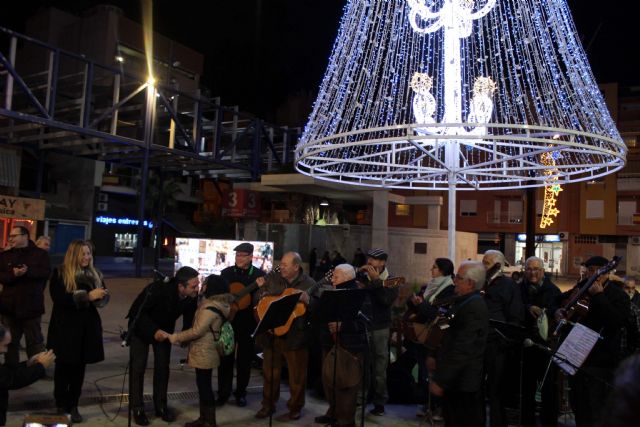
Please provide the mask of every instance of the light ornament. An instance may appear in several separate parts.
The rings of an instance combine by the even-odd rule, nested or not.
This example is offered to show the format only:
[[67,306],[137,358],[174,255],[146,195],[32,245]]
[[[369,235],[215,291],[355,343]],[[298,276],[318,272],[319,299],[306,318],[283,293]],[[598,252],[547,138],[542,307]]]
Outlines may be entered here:
[[[558,179],[558,171],[555,167],[556,161],[561,158],[561,154],[556,151],[543,153],[541,156],[541,164],[549,168],[543,173],[549,177],[549,182],[545,186],[543,206],[542,214],[540,222],[540,228],[543,229],[553,224],[554,223],[554,219],[560,212],[556,205],[559,192],[563,191],[561,185],[557,183]],[[548,147],[553,148],[553,146]]]
[[[603,96],[596,83],[578,36],[566,0],[394,0],[376,1],[348,0],[324,77],[311,113],[295,151],[297,171],[320,180],[369,188],[448,191],[449,257],[455,256],[456,191],[499,190],[546,187],[558,194],[560,190],[556,185],[596,179],[624,168],[627,149],[609,113]],[[553,167],[541,163],[546,152],[555,158]]]

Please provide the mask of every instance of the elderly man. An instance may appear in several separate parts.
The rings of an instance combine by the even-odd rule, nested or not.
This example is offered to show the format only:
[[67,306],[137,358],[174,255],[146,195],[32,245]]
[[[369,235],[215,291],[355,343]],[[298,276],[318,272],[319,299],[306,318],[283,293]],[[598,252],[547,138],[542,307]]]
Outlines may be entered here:
[[[323,349],[323,357],[325,361],[322,374],[325,396],[330,405],[326,414],[315,418],[315,423],[331,424],[337,427],[346,427],[355,426],[355,419],[357,396],[362,380],[361,365],[364,351],[366,351],[366,341],[363,324],[359,321],[345,321],[343,322],[332,322],[321,325],[320,330],[320,337]],[[348,290],[357,289],[354,268],[348,264],[340,264],[335,267],[332,280],[333,287],[337,290]],[[331,363],[333,357],[330,352],[336,341],[336,337],[340,343],[336,361],[342,368],[335,369],[336,377],[334,385],[333,376],[334,370]],[[324,292],[332,292],[330,289]]]
[[435,371],[428,390],[434,395],[443,397],[443,414],[446,426],[477,426],[484,425],[482,418],[482,398],[481,393],[483,361],[488,329],[488,310],[479,292],[485,281],[485,271],[481,262],[467,261],[462,263],[454,279],[456,299],[446,315],[451,319],[435,361]]
[[372,392],[371,399],[374,405],[370,411],[371,415],[381,416],[385,414],[385,408],[387,384],[387,371],[389,360],[389,345],[391,321],[391,307],[398,296],[398,287],[384,287],[384,281],[390,276],[386,266],[388,255],[383,249],[373,248],[367,254],[367,263],[358,270],[366,272],[366,277],[357,276],[363,287],[368,291],[362,311],[371,315],[370,337],[369,342],[370,365],[367,370],[373,373],[371,388]]
[[[489,318],[497,324],[521,326],[524,321],[524,307],[520,290],[510,277],[504,275],[502,269],[508,264],[502,252],[495,250],[487,250],[484,255],[482,262],[486,271],[486,282],[484,288],[484,297],[489,313]],[[491,427],[507,427],[506,410],[504,404],[508,389],[504,383],[505,378],[504,374],[509,352],[513,344],[507,335],[511,332],[494,327],[489,330],[485,355],[485,366],[486,384],[485,389],[489,403],[490,414],[489,418]]]
[[[542,427],[556,426],[559,411],[556,387],[557,368],[555,364],[549,365],[549,355],[534,346],[524,349],[523,355],[522,384],[523,395],[522,410],[522,422],[525,427],[535,427],[536,389],[540,388],[542,400],[542,409],[540,413]],[[534,341],[546,346],[545,330],[539,330],[539,318],[548,316],[552,318],[557,299],[561,292],[558,288],[545,274],[542,260],[537,257],[529,257],[525,263],[524,279],[521,284],[521,288],[525,309],[525,327]],[[544,379],[544,383],[540,382]]]
[[640,307],[640,294],[637,290],[637,279],[631,276],[624,279],[624,290],[629,297],[632,303],[639,307]]
[[[599,333],[602,338],[598,340],[587,358],[577,373],[569,378],[570,389],[569,400],[574,413],[577,427],[604,425],[605,421],[602,409],[610,390],[610,384],[621,355],[620,333],[630,316],[630,300],[621,288],[609,281],[607,275],[598,276],[598,270],[608,264],[608,260],[601,256],[594,256],[585,261],[588,277],[581,281],[570,291],[562,295],[568,297],[575,288],[582,287],[589,278],[595,278],[588,291],[590,301],[588,314],[577,321],[585,326]],[[556,319],[563,319],[566,315],[566,308],[556,310]]]
[[[234,365],[237,373],[236,382],[236,388],[234,393],[236,406],[243,407],[247,405],[246,397],[251,371],[251,363],[255,353],[254,342],[251,334],[257,325],[253,313],[253,305],[238,311],[232,321],[237,345],[236,352],[222,358],[218,371],[218,397],[216,401],[217,407],[225,404],[231,395],[234,375]],[[221,275],[232,289],[238,284],[246,288],[253,284],[257,279],[265,274],[262,270],[253,265],[254,246],[250,243],[244,242],[234,248],[235,254],[235,264],[222,270]]]
[[50,274],[50,263],[48,253],[35,245],[29,238],[29,232],[25,227],[17,226],[11,229],[9,237],[10,249],[0,253],[0,281],[3,285],[3,289],[0,295],[1,321],[11,332],[12,340],[8,347],[5,359],[7,363],[15,365],[19,363],[19,344],[23,334],[25,337],[27,356],[31,357],[45,350],[44,341],[41,331],[41,317],[44,312],[44,289]]
[[[283,357],[287,364],[290,398],[287,404],[289,412],[275,419],[284,422],[300,419],[301,415],[301,410],[305,403],[306,378],[309,355],[308,349],[310,342],[309,310],[304,315],[296,318],[285,335],[269,337],[264,334],[258,337],[258,342],[264,349],[263,375],[264,379],[262,408],[256,413],[255,418],[265,418],[274,412],[280,393],[280,381]],[[280,264],[280,274],[274,274],[255,280],[261,287],[258,299],[268,296],[280,295],[285,289],[290,288],[301,291],[299,301],[308,306],[310,298],[307,292],[311,292],[316,282],[302,271],[302,260],[299,254],[295,252],[287,252],[282,257]]]

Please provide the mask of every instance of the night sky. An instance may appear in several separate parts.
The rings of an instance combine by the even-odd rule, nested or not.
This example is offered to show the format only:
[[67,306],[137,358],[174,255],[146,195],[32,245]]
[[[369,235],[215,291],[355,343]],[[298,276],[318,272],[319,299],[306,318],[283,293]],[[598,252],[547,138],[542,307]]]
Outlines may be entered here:
[[[315,94],[324,72],[346,0],[179,0],[155,0],[154,5],[154,20],[155,30],[205,54],[205,71],[201,82],[210,89],[211,96],[221,96],[224,105],[240,105],[242,109],[272,120],[276,108],[291,94]],[[640,39],[635,15],[627,6],[632,2],[581,0],[569,0],[579,34],[585,48],[598,83],[618,82],[624,85],[640,84],[640,77],[634,66]],[[5,6],[0,18],[0,25],[23,32],[25,18],[42,6],[54,6],[76,14],[96,4],[113,4],[122,8],[127,16],[136,21],[141,21],[139,1],[50,0],[46,1],[13,1],[10,8]]]

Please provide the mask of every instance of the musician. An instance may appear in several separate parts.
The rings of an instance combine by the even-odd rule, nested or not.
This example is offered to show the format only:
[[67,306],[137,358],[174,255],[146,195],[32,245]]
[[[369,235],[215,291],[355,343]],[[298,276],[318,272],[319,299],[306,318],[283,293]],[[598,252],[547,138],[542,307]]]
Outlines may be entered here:
[[[362,368],[363,354],[366,349],[366,338],[364,332],[364,327],[360,321],[346,321],[344,322],[331,322],[320,326],[320,337],[323,349],[323,357],[324,361],[322,370],[323,386],[326,398],[329,403],[329,407],[326,414],[315,418],[315,423],[332,424],[336,427],[342,427],[355,426],[355,416],[358,391],[362,383]],[[341,264],[335,267],[332,279],[333,289],[357,289],[355,269],[349,264]],[[338,362],[342,367],[336,367],[336,385],[346,383],[350,385],[346,387],[333,386],[333,372],[332,365],[327,363],[327,357],[334,357],[329,354],[331,348],[335,345],[337,336],[343,353],[339,351]]]
[[629,297],[632,303],[639,307],[640,307],[640,294],[637,290],[637,280],[634,276],[629,276],[624,279],[624,290]]
[[371,387],[371,399],[374,406],[370,413],[377,416],[381,416],[385,414],[384,406],[387,396],[387,378],[386,374],[389,360],[389,344],[391,321],[391,307],[398,296],[398,287],[384,287],[384,281],[389,278],[389,273],[385,266],[389,255],[382,249],[373,247],[367,254],[367,264],[359,269],[365,275],[358,275],[357,279],[360,285],[368,290],[363,306],[362,311],[370,315],[371,323],[369,330],[369,360],[370,366],[366,372],[373,372]]
[[434,395],[443,397],[443,416],[447,427],[469,426],[476,427],[484,424],[482,418],[482,400],[481,391],[483,359],[488,330],[488,309],[479,292],[485,281],[485,271],[481,263],[474,261],[464,261],[454,278],[456,298],[448,313],[451,318],[449,327],[443,337],[441,347],[438,352],[433,378],[429,386],[429,391]]
[[[522,406],[522,422],[525,427],[535,427],[536,390],[537,386],[544,378],[544,382],[541,387],[542,409],[540,413],[542,427],[556,426],[559,411],[557,394],[556,389],[557,367],[553,362],[549,366],[550,357],[537,347],[533,346],[523,350],[522,386],[523,399]],[[524,279],[521,283],[521,290],[525,307],[525,325],[530,339],[546,346],[546,337],[542,337],[538,325],[547,315],[552,316],[551,312],[561,291],[545,274],[543,261],[539,257],[532,256],[525,261]]]
[[[253,340],[251,334],[257,325],[253,315],[253,309],[251,306],[237,312],[232,322],[235,334],[235,340],[237,344],[236,352],[222,358],[218,371],[218,397],[216,401],[217,406],[225,405],[231,394],[235,361],[237,362],[236,369],[237,374],[236,381],[236,388],[234,393],[236,406],[243,407],[247,405],[246,396],[246,391],[250,378],[252,359],[255,353]],[[234,248],[235,254],[235,265],[222,270],[221,275],[231,287],[234,283],[240,283],[246,287],[252,284],[258,278],[264,276],[264,272],[252,264],[254,249],[252,244],[244,242]]]
[[[263,375],[264,379],[262,408],[256,413],[255,418],[265,418],[275,411],[280,392],[280,381],[283,357],[287,364],[290,398],[287,404],[289,412],[275,419],[283,422],[299,419],[305,402],[305,395],[310,338],[309,311],[307,310],[304,315],[296,318],[292,323],[288,332],[282,336],[272,336],[260,335],[257,340],[264,350]],[[295,252],[286,252],[280,262],[280,274],[269,275],[265,284],[265,278],[261,277],[255,281],[262,287],[258,293],[258,299],[268,296],[281,295],[286,288],[292,288],[300,291],[300,302],[308,307],[310,298],[306,291],[311,291],[316,282],[302,271],[302,260],[299,254]]]
[[[521,326],[524,321],[524,307],[519,287],[515,284],[511,278],[503,274],[502,268],[508,265],[503,253],[496,250],[487,250],[484,255],[482,262],[486,271],[486,282],[484,288],[484,299],[487,305],[490,319],[501,323]],[[505,406],[505,398],[508,394],[508,389],[505,385],[505,365],[508,360],[508,355],[514,346],[512,337],[508,336],[510,331],[490,328],[488,333],[486,346],[484,372],[486,376],[485,390],[489,403],[490,414],[489,419],[491,427],[507,427],[507,420]]]
[[153,399],[156,415],[168,422],[175,421],[176,416],[167,406],[167,395],[171,344],[168,338],[174,330],[177,318],[183,316],[183,329],[190,328],[196,309],[196,297],[198,292],[199,274],[195,269],[186,266],[180,268],[173,279],[167,282],[156,281],[147,286],[135,299],[127,315],[130,331],[130,363],[131,367],[129,397],[135,423],[143,426],[148,425],[149,421],[144,411],[143,394],[144,377],[150,344],[153,348],[154,354]]
[[[569,398],[571,406],[574,412],[577,427],[593,426],[603,421],[603,414],[601,410],[611,389],[610,385],[620,356],[620,333],[630,314],[630,299],[619,286],[611,285],[606,275],[598,276],[598,270],[608,264],[608,260],[600,256],[595,256],[590,258],[585,262],[588,278],[581,281],[570,291],[562,295],[565,299],[588,282],[591,277],[595,279],[587,292],[589,300],[589,307],[587,315],[577,321],[583,325],[599,333],[602,338],[597,341],[591,352],[577,373],[569,378],[570,389]],[[566,308],[556,310],[556,319],[561,319],[567,316]]]

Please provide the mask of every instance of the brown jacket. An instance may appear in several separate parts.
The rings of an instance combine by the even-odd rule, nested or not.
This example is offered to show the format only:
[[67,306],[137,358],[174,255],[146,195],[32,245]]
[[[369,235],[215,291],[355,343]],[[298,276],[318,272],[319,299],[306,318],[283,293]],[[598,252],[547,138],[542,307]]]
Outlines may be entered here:
[[229,300],[229,294],[220,294],[203,300],[196,312],[194,321],[192,327],[177,334],[178,341],[183,342],[190,342],[189,346],[187,362],[190,367],[201,369],[212,369],[217,368],[220,364],[220,358],[213,335],[212,330],[219,331],[224,320],[217,314],[206,307],[214,307],[218,309],[227,317],[230,309]]

